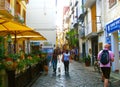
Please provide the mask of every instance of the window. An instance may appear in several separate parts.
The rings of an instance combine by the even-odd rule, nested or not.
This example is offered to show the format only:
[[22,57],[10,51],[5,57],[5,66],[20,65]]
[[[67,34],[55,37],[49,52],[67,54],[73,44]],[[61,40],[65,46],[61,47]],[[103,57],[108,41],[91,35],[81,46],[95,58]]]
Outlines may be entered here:
[[112,8],[117,2],[117,0],[109,0],[109,8]]

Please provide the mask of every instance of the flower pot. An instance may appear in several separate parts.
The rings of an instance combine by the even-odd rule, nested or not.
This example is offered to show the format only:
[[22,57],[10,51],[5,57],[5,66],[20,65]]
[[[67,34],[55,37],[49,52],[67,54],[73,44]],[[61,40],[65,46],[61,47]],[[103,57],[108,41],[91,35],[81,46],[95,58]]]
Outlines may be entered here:
[[85,64],[86,66],[90,66],[90,61],[86,61]]

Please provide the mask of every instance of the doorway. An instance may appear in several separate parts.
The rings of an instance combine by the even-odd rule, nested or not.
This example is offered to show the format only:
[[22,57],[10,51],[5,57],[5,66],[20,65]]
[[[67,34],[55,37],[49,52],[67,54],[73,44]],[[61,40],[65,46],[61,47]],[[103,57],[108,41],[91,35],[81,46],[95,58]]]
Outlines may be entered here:
[[91,45],[92,48],[92,65],[94,65],[94,61],[97,59],[98,49],[98,36],[95,37],[94,36],[91,40],[92,45],[91,43],[92,47]]

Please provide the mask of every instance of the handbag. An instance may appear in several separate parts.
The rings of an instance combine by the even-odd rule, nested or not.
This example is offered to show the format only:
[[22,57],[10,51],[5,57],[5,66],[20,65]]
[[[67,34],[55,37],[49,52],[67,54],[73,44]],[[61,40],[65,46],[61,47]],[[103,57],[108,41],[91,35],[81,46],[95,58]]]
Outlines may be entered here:
[[61,61],[64,62],[64,56],[63,54]]
[[53,66],[52,65],[51,60],[49,63],[49,67]]

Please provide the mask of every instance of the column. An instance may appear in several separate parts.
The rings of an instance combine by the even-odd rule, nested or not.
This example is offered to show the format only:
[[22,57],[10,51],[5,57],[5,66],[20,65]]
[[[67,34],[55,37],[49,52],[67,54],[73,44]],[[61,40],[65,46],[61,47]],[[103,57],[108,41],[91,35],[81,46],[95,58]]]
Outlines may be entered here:
[[119,52],[118,45],[119,47],[118,42],[118,32],[114,32],[116,33],[111,33],[111,46],[112,48],[111,49],[115,56],[114,58],[115,58],[113,63],[112,64],[112,71],[120,70],[119,69]]

